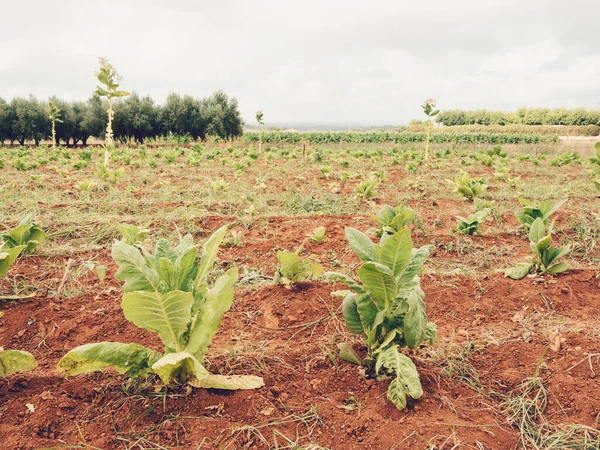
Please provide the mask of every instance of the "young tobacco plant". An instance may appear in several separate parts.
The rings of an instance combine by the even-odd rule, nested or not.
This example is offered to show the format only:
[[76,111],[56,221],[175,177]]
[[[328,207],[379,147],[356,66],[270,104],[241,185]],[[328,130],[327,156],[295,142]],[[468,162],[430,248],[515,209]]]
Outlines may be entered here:
[[425,141],[425,148],[424,159],[426,162],[429,158],[429,153],[431,133],[433,126],[433,119],[440,111],[435,109],[436,105],[436,101],[434,99],[428,98],[421,107],[424,113],[428,117],[427,124],[427,133]]
[[315,261],[316,255],[311,255],[303,259],[298,255],[303,248],[302,245],[297,251],[293,253],[285,250],[277,252],[277,258],[279,263],[279,267],[275,273],[273,280],[275,284],[283,283],[287,288],[299,282],[308,280],[319,276],[323,271],[323,267]]
[[484,210],[480,210],[470,215],[466,218],[460,216],[456,216],[457,220],[457,227],[454,231],[458,233],[470,235],[476,234],[480,234],[479,228],[488,218],[488,211]]
[[[369,376],[374,377],[386,371],[395,376],[388,389],[387,397],[399,409],[405,409],[408,396],[418,400],[423,393],[417,369],[411,359],[402,352],[402,348],[416,349],[424,342],[434,343],[438,331],[435,324],[427,321],[424,293],[421,289],[418,275],[429,255],[430,246],[414,249],[409,229],[403,229],[391,235],[384,234],[379,244],[374,244],[368,236],[353,228],[346,228],[346,236],[351,247],[364,264],[357,270],[358,282],[346,275],[338,273],[328,273],[328,279],[346,283],[351,290],[343,292],[345,296],[342,307],[346,325],[352,333],[362,335],[368,350],[367,355],[362,362]],[[341,345],[341,356],[349,362],[360,362],[357,355],[346,345]]]
[[522,279],[531,272],[538,273],[547,273],[553,275],[566,271],[569,267],[567,263],[563,262],[558,262],[559,259],[568,254],[571,250],[570,246],[565,246],[557,248],[551,245],[552,241],[551,236],[553,225],[552,223],[547,232],[543,219],[539,216],[531,225],[529,232],[530,245],[533,253],[533,257],[529,261],[521,263],[516,266],[505,271],[506,276],[516,280]]
[[306,234],[307,239],[314,243],[319,243],[323,242],[326,238],[326,227],[322,226],[317,228],[311,233]]
[[227,230],[226,225],[218,230],[208,239],[199,255],[190,235],[185,236],[177,246],[172,248],[167,240],[162,239],[157,242],[154,255],[142,247],[129,245],[122,241],[115,241],[111,255],[119,267],[115,278],[124,282],[122,306],[125,317],[139,327],[158,333],[164,345],[164,354],[135,343],[105,342],[82,345],[70,351],[59,362],[57,370],[68,376],[100,370],[110,367],[132,378],[156,373],[166,386],[173,379],[180,383],[189,382],[193,387],[227,389],[254,389],[264,386],[262,378],[254,376],[235,376],[213,375],[203,366],[203,359],[225,313],[231,306],[234,294],[233,288],[238,276],[237,268],[232,268],[222,275],[209,288],[208,277],[212,270],[217,252]]
[[23,254],[31,254],[38,247],[42,244],[46,237],[46,233],[42,230],[40,226],[31,222],[31,214],[22,220],[17,227],[11,230],[7,227],[6,227],[9,231],[2,235],[3,242],[3,247],[5,252],[9,249],[17,248],[23,246],[22,250],[18,253]]
[[133,245],[137,244],[142,243],[149,233],[151,231],[145,227],[150,226],[148,225],[139,227],[133,224],[120,224],[118,228],[122,236],[124,242],[129,245]]
[[360,183],[357,187],[355,192],[356,196],[364,200],[369,200],[374,198],[378,195],[376,189],[378,184],[376,180],[368,180]]
[[454,191],[460,193],[468,200],[472,201],[487,189],[487,183],[485,179],[481,178],[471,178],[467,173],[463,173],[452,181],[449,181],[455,186]]
[[535,220],[541,218],[545,227],[547,226],[548,220],[568,199],[563,199],[553,206],[549,201],[545,200],[538,204],[535,204],[530,200],[523,198],[519,198],[519,203],[523,206],[521,210],[515,212],[516,218],[526,231],[528,231]]
[[414,221],[415,217],[415,212],[410,208],[399,205],[400,206],[393,207],[388,205],[384,205],[377,215],[373,217],[378,222],[378,228],[372,228],[367,231],[377,237],[381,238],[384,233],[389,234],[393,234],[399,231]]

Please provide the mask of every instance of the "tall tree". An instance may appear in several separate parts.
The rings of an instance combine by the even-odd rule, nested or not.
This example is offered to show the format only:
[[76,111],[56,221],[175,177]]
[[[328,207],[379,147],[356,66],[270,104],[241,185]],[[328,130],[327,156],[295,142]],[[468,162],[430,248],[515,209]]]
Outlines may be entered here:
[[50,122],[46,116],[43,104],[31,95],[27,98],[17,97],[11,101],[9,110],[12,116],[12,121],[11,126],[13,139],[18,141],[20,145],[24,145],[26,140],[34,140],[36,145],[50,134]]
[[118,103],[115,107],[115,118],[113,126],[115,138],[128,137],[132,138],[141,143],[144,138],[154,136],[158,133],[157,124],[158,109],[155,107],[154,102],[150,96],[140,97],[137,93],[133,92],[130,97]]

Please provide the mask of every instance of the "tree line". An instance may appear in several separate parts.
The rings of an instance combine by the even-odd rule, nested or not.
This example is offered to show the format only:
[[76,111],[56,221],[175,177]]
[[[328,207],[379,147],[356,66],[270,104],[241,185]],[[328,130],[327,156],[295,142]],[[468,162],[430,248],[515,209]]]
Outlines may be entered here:
[[[243,134],[243,123],[236,98],[229,98],[223,91],[217,91],[208,97],[200,99],[187,95],[170,94],[163,105],[156,104],[150,96],[141,96],[134,92],[130,96],[115,103],[115,116],[113,125],[115,139],[134,139],[139,142],[151,137],[171,134],[203,139],[208,135],[217,136],[227,139]],[[40,100],[31,95],[27,97],[16,97],[9,101],[0,98],[0,145],[7,141],[24,145],[26,141],[34,141],[38,146],[41,140],[48,139],[51,133],[51,121],[49,117],[48,102]],[[65,101],[52,96],[48,101],[60,109],[60,121],[55,123],[57,143],[69,145],[86,144],[90,137],[103,138],[107,123],[107,104],[95,94],[86,101]]]
[[487,110],[483,109],[479,110],[447,110],[441,111],[437,116],[436,121],[446,126],[465,125],[506,125],[511,124],[534,125],[565,125],[572,126],[595,125],[600,125],[600,110],[587,110],[583,108],[572,109],[562,108],[525,108],[520,108],[513,112],[495,111]]

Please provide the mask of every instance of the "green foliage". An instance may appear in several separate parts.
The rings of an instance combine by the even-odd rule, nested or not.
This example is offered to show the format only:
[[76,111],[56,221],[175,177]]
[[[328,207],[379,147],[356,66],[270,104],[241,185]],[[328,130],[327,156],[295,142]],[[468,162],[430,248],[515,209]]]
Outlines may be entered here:
[[515,112],[492,111],[486,110],[465,111],[463,110],[446,110],[437,116],[437,121],[447,126],[476,124],[485,125],[505,125],[512,124],[535,125],[567,125],[571,126],[600,125],[600,110],[586,110],[582,108],[574,109],[558,108],[554,109],[544,108],[520,108]]
[[575,151],[568,151],[562,154],[557,155],[552,159],[551,164],[553,166],[557,166],[559,167],[571,164],[572,162],[576,162],[580,160],[579,154]]
[[392,235],[384,234],[379,244],[374,244],[368,236],[353,228],[346,228],[346,236],[351,247],[363,263],[356,273],[360,283],[345,275],[337,273],[329,273],[328,277],[332,280],[346,283],[351,290],[346,292],[342,308],[345,321],[348,328],[352,333],[362,335],[369,352],[363,362],[370,376],[375,376],[384,368],[395,376],[388,390],[388,397],[398,409],[406,408],[407,396],[417,399],[423,394],[416,368],[410,359],[401,352],[401,348],[417,349],[422,343],[435,341],[437,333],[436,325],[427,321],[424,299],[424,293],[421,289],[418,275],[429,255],[430,246],[414,249],[409,230],[403,229]]
[[377,237],[382,237],[384,233],[389,234],[394,234],[413,222],[415,218],[415,212],[411,208],[400,205],[393,207],[388,205],[384,205],[377,215],[373,217],[377,222],[378,228],[372,228],[367,231]]
[[435,110],[436,104],[436,100],[429,98],[431,99],[427,99],[421,107],[424,113],[427,117],[427,134],[425,140],[425,150],[424,159],[428,161],[431,133],[433,127],[433,123],[432,119],[439,114],[440,110]]
[[25,145],[25,140],[34,140],[37,146],[41,140],[47,138],[51,131],[44,104],[31,95],[27,98],[15,97],[7,106],[3,118],[6,122],[5,126],[8,132],[6,137],[12,141],[16,140],[21,145]]
[[487,189],[487,181],[483,178],[471,178],[467,173],[463,173],[458,177],[451,181],[455,186],[454,191],[460,193],[468,200],[472,201]]
[[122,241],[129,245],[141,244],[151,231],[145,227],[149,225],[143,226],[139,226],[132,224],[119,224],[118,228],[122,236]]
[[515,212],[516,218],[526,231],[528,231],[533,223],[537,218],[541,218],[545,227],[548,225],[548,220],[568,199],[563,199],[553,206],[552,203],[547,200],[543,201],[538,204],[536,204],[529,200],[524,198],[519,198],[519,203],[523,206],[521,210]]
[[[509,124],[503,125],[493,124],[487,125],[473,124],[467,125],[447,125],[435,127],[431,133],[458,134],[472,133],[475,134],[501,134],[524,135],[526,134],[544,136],[598,136],[600,133],[600,126],[596,125],[588,125],[580,126],[576,125],[570,126],[536,125],[516,124]],[[400,127],[398,131],[405,133],[425,132],[427,128],[426,123],[418,124],[411,124],[406,127]]]
[[294,253],[287,251],[278,251],[277,256],[279,267],[274,276],[274,283],[281,283],[289,287],[296,283],[318,277],[323,271],[323,267],[319,264],[315,262],[316,255],[311,255],[303,259],[299,256],[302,246]]
[[125,174],[125,167],[120,167],[116,169],[110,169],[107,165],[106,160],[99,160],[96,165],[96,169],[94,175],[99,178],[107,181],[111,184],[116,184],[121,177]]
[[377,181],[373,180],[367,180],[360,183],[357,187],[355,192],[356,196],[363,200],[367,200],[375,198],[377,195],[376,187],[377,189]]
[[23,245],[9,247],[5,241],[0,244],[0,277],[5,277],[7,274],[10,267],[18,257],[25,248],[27,246]]
[[593,181],[596,189],[600,191],[600,179],[597,178],[600,176],[600,142],[597,142],[594,147],[595,152],[595,156],[589,159],[592,165],[592,173],[597,179]]
[[470,235],[476,234],[480,234],[479,228],[488,218],[488,212],[485,210],[480,210],[475,213],[471,214],[466,218],[460,216],[456,216],[457,220],[457,227],[454,231],[458,233]]
[[0,377],[7,377],[14,373],[18,372],[33,371],[37,366],[35,358],[29,352],[17,350],[5,350],[0,347]]
[[60,123],[64,122],[60,119],[61,115],[61,111],[51,100],[48,104],[48,118],[50,119],[52,128],[51,133],[52,131],[52,137],[51,135],[53,147],[56,147],[56,123]]
[[322,226],[317,228],[311,233],[306,235],[309,240],[315,243],[321,243],[326,237],[326,227]]
[[[118,89],[121,78],[114,67],[110,64],[106,58],[99,58],[100,64],[100,70],[95,74],[102,86],[97,86],[95,93],[98,96],[107,98],[109,103],[109,107],[107,111],[108,117],[105,139],[106,145],[110,146],[113,145],[113,135],[112,122],[114,117],[113,102],[115,98],[127,97],[131,93]],[[107,161],[105,161],[105,165],[107,165]]]
[[600,165],[600,142],[598,142],[594,145],[595,155],[596,156],[589,158],[590,162],[596,165]]
[[208,283],[208,277],[212,270],[219,246],[228,230],[225,226],[215,232],[207,241],[200,252],[193,244],[191,235],[186,235],[176,247],[171,247],[169,241],[162,239],[157,242],[154,253],[118,240],[113,246],[112,255],[119,268],[115,276],[119,280],[124,282],[122,306],[125,317],[140,328],[156,332],[163,342],[165,354],[159,353],[135,343],[104,342],[82,345],[70,351],[59,362],[57,370],[68,376],[100,370],[110,367],[130,377],[145,376],[155,372],[166,385],[174,379],[181,383],[189,382],[196,387],[227,389],[254,389],[264,385],[262,378],[251,376],[232,376],[212,375],[203,366],[203,359],[225,313],[231,306],[234,294],[233,289],[238,273],[236,268],[232,268],[216,279],[211,287]]
[[546,233],[546,227],[542,218],[538,216],[530,226],[529,235],[531,249],[533,253],[533,257],[529,260],[505,271],[506,276],[516,280],[524,278],[528,274],[532,272],[537,273],[547,273],[553,275],[566,271],[569,267],[567,263],[563,262],[559,262],[559,259],[567,255],[571,250],[570,246],[565,246],[557,248],[552,246],[551,234],[553,226],[551,225]]
[[494,201],[492,200],[486,200],[479,198],[475,197],[477,198],[474,198],[474,204],[476,208],[477,211],[485,211],[489,214],[491,211],[494,205]]
[[[312,144],[327,144],[344,142],[356,144],[367,143],[383,143],[387,142],[399,144],[407,144],[421,142],[425,142],[427,138],[427,133],[393,132],[305,132],[283,131],[262,132],[261,138],[263,143],[277,143],[281,142],[294,143],[308,142]],[[442,144],[449,143],[482,143],[495,145],[527,143],[532,144],[542,142],[558,142],[558,135],[547,135],[543,136],[529,133],[471,133],[467,132],[457,133],[432,132],[429,142]],[[248,131],[243,134],[247,142],[259,142],[259,132]]]
[[2,235],[5,249],[15,248],[23,246],[21,253],[24,254],[30,254],[43,243],[46,237],[46,233],[42,230],[40,226],[31,222],[31,215],[24,218],[18,225],[17,227]]

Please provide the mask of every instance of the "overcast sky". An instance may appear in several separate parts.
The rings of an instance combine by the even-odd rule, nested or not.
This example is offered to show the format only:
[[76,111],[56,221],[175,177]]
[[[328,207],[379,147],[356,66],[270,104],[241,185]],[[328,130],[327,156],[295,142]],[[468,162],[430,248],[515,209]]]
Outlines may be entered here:
[[429,96],[436,99],[441,109],[465,108],[514,109],[521,106],[576,107],[600,108],[600,0],[431,0],[425,1],[391,0],[385,1],[323,0],[311,1],[211,0],[104,0],[16,1],[0,0],[0,96],[6,99],[31,94],[44,98],[54,94],[65,99],[87,99],[94,90],[98,56],[106,56],[123,76],[122,87],[163,102],[169,91],[203,97],[220,88],[238,99],[244,119],[252,122],[255,110],[263,109],[266,122],[349,122],[367,124],[400,124],[421,116],[420,104]]

